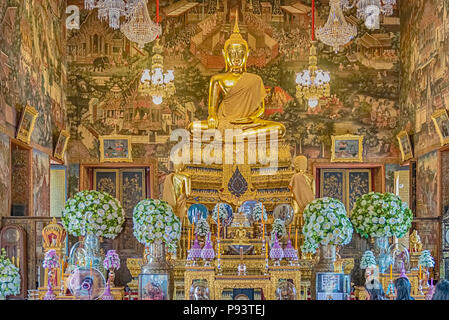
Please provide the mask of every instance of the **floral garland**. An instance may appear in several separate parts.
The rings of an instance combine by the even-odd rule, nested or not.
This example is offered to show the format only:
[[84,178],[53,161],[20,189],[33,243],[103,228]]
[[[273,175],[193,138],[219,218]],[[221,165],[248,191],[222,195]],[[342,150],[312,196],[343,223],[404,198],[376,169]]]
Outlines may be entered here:
[[320,244],[323,245],[344,245],[349,243],[352,239],[353,227],[348,217],[347,219],[345,207],[342,202],[336,199],[330,198],[321,198],[313,201],[307,205],[304,211],[305,223],[302,230],[305,237],[303,248],[309,253],[314,253]]
[[301,246],[301,251],[306,254],[309,253],[315,253],[318,248],[318,244],[313,242],[304,242]]
[[76,193],[72,198],[68,200],[62,213],[62,221],[66,229],[71,235],[78,236],[85,236],[88,234],[93,234],[98,237],[103,237],[113,239],[121,232],[123,223],[125,220],[123,210],[118,200],[110,195],[104,192],[89,190]]
[[20,294],[20,288],[21,280],[19,270],[19,268],[13,264],[9,258],[7,258],[6,251],[3,247],[0,256],[0,296],[4,297],[12,295],[16,295]]
[[133,233],[137,240],[146,246],[149,246],[153,243],[165,243],[169,252],[173,253],[173,250],[176,250],[177,243],[181,236],[181,223],[178,217],[174,213],[172,207],[165,201],[157,199],[144,199],[137,204],[133,211]]
[[[210,227],[208,222],[204,219],[199,219],[195,227],[195,234],[199,235],[197,236],[205,237],[210,231]],[[221,212],[221,207],[220,210]]]
[[43,262],[43,268],[48,269],[60,268],[59,267],[59,258],[56,252],[56,250],[52,249],[45,253],[45,256]]
[[103,262],[104,267],[106,270],[113,269],[118,270],[120,267],[120,260],[119,256],[116,252],[115,250],[108,250]]
[[408,208],[407,203],[403,202],[399,197],[391,193],[383,193],[370,192],[357,199],[352,212],[351,221],[354,226],[356,231],[363,237],[388,237],[395,236],[399,238],[403,237],[405,233],[410,229],[413,216],[412,211]]
[[251,213],[252,220],[255,221],[261,221],[262,215],[262,208],[263,210],[263,218],[264,222],[266,222],[268,218],[266,209],[261,202],[258,202],[254,207]]
[[420,256],[418,261],[418,265],[428,269],[428,268],[432,268],[435,266],[435,262],[433,256],[432,258],[431,254],[429,250],[423,250]]
[[212,218],[215,222],[219,221],[217,219],[218,211],[218,207],[220,207],[220,220],[221,224],[228,219],[228,215],[227,206],[225,203],[217,203],[214,207],[212,213]]

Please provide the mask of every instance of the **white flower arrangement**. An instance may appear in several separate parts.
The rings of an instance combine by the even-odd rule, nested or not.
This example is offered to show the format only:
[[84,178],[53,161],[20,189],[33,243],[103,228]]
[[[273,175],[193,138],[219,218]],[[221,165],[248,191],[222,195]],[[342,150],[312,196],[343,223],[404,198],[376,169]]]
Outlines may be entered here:
[[303,252],[310,253],[315,253],[319,245],[347,245],[352,239],[353,228],[349,219],[346,215],[346,211],[342,202],[336,199],[330,198],[319,198],[321,199],[316,199],[307,205],[304,211],[305,223],[302,230],[305,237],[304,243],[302,247]]
[[398,238],[402,238],[411,226],[413,215],[407,204],[397,196],[391,193],[381,193],[371,192],[362,196],[356,200],[354,207],[352,211],[351,221],[355,229],[361,236],[366,238],[371,237],[388,237],[395,236]]
[[418,265],[428,269],[428,268],[432,268],[435,266],[435,262],[433,256],[432,258],[431,254],[429,250],[423,250],[420,256],[418,261]]
[[[195,234],[199,235],[197,236],[205,237],[210,231],[210,227],[208,222],[204,219],[199,219],[196,225],[195,226]],[[221,212],[221,207],[220,210]],[[220,215],[221,217],[221,214]]]
[[78,192],[78,193],[68,200],[62,213],[62,222],[69,234],[76,236],[85,236],[88,234],[92,234],[98,237],[103,237],[113,239],[121,232],[123,224],[125,220],[123,210],[118,200],[107,193],[91,190]]
[[266,222],[268,218],[266,209],[261,202],[257,202],[257,204],[256,204],[251,212],[251,216],[253,221],[261,221],[262,219],[262,209],[263,211],[263,221]]
[[212,219],[216,222],[218,222],[217,218],[218,212],[218,208],[219,206],[220,218],[220,222],[223,226],[224,221],[229,218],[228,217],[227,204],[223,203],[217,203],[214,207],[212,211]]
[[272,226],[271,239],[272,242],[274,242],[275,236],[275,234],[277,234],[277,238],[280,239],[284,238],[287,234],[287,231],[285,226],[285,222],[281,219],[275,219]]
[[137,240],[146,246],[149,246],[153,243],[164,243],[168,249],[169,252],[174,253],[176,250],[177,243],[181,236],[181,223],[179,218],[175,215],[171,206],[165,201],[157,199],[144,199],[137,204],[133,212],[133,233]]
[[19,271],[19,268],[12,263],[8,257],[7,259],[6,250],[2,248],[0,256],[0,296],[5,297],[13,295],[17,295],[20,294],[20,289],[21,279]]
[[377,266],[376,258],[375,257],[373,252],[369,250],[365,251],[361,258],[360,264],[360,268],[363,269],[365,269],[369,267],[373,267]]
[[118,270],[120,267],[120,260],[119,256],[116,252],[115,250],[108,250],[104,260],[103,263],[103,265],[106,270],[113,269]]

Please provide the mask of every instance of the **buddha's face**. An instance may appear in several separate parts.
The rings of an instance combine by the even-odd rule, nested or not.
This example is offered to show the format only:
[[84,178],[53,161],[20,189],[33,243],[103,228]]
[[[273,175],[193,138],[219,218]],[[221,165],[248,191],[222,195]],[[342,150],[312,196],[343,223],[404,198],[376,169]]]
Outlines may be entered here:
[[225,60],[227,65],[230,70],[242,69],[244,66],[248,57],[249,53],[249,52],[243,44],[238,43],[234,43],[227,46],[226,51],[225,49],[224,54]]

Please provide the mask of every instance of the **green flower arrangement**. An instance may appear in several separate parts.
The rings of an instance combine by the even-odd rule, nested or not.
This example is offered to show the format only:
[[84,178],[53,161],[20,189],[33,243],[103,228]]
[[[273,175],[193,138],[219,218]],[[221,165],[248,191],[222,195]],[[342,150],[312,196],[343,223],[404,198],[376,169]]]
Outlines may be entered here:
[[302,245],[303,252],[311,253],[315,253],[319,245],[347,245],[352,239],[353,228],[349,219],[346,215],[346,211],[342,202],[336,199],[326,197],[326,198],[315,199],[307,205],[304,211],[305,223],[302,230],[305,237],[303,247]]
[[179,218],[175,215],[171,206],[165,201],[157,199],[144,199],[136,205],[133,211],[133,233],[137,240],[144,245],[148,246],[153,243],[165,243],[169,252],[176,253],[177,243],[181,236],[181,223]]
[[357,199],[352,212],[351,221],[354,226],[356,231],[363,237],[388,237],[395,236],[399,238],[403,237],[405,233],[410,229],[413,216],[412,211],[408,208],[407,203],[403,202],[399,197],[391,193],[383,193],[370,192]]
[[251,213],[252,220],[255,221],[261,221],[262,217],[262,210],[263,212],[263,218],[264,222],[266,222],[268,218],[266,209],[261,202],[258,202],[254,207]]
[[86,190],[77,193],[67,201],[64,209],[62,213],[62,221],[64,226],[69,233],[74,236],[85,236],[88,234],[92,234],[98,237],[103,237],[113,239],[121,232],[123,223],[125,222],[124,213],[119,201],[107,193],[91,190]]
[[366,251],[365,251],[361,258],[360,265],[360,267],[361,269],[365,269],[372,266],[377,266],[376,258],[375,257],[373,252],[369,250],[368,250]]
[[2,248],[0,256],[0,296],[5,297],[12,295],[16,295],[20,294],[20,289],[21,279],[20,277],[19,268],[13,264],[6,254],[6,249]]
[[423,267],[424,268],[432,268],[435,266],[435,262],[433,257],[431,256],[431,252],[428,250],[423,250],[420,256],[418,261],[418,265]]
[[[208,222],[204,219],[199,219],[196,225],[195,226],[195,234],[199,235],[197,236],[205,237],[210,231],[210,227]],[[221,207],[220,210],[221,212]],[[221,218],[221,213],[220,216]]]

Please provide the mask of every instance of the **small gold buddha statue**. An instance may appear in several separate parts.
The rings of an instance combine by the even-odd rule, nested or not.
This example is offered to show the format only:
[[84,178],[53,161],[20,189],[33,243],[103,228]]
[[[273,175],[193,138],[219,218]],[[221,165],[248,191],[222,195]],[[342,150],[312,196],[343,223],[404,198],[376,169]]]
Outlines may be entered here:
[[185,165],[181,163],[179,164],[174,164],[174,168],[175,172],[169,174],[166,178],[164,182],[163,196],[163,200],[167,202],[173,209],[175,213],[181,220],[184,224],[184,219],[186,216],[187,209],[187,205],[186,200],[190,196],[191,192],[191,182],[190,177],[188,174],[181,172],[185,169]]
[[242,132],[240,136],[247,137],[256,135],[264,132],[267,136],[271,130],[277,130],[278,137],[283,137],[285,133],[285,126],[280,123],[261,119],[265,109],[264,100],[267,94],[261,77],[255,74],[246,72],[246,65],[249,54],[248,44],[243,38],[240,33],[238,25],[238,14],[236,14],[235,26],[230,37],[225,43],[223,51],[226,67],[226,72],[214,75],[210,80],[208,110],[209,115],[207,120],[203,121],[195,121],[191,123],[188,128],[191,132],[198,130],[218,129],[222,131],[225,129],[241,129]]
[[409,239],[409,243],[410,251],[413,252],[421,252],[422,250],[422,244],[421,239],[417,232],[417,230],[414,230],[410,235]]
[[294,210],[295,216],[295,220],[299,219],[301,221],[294,221],[301,227],[303,223],[302,218],[302,214],[305,208],[310,202],[314,200],[315,196],[315,184],[313,175],[307,172],[307,158],[304,156],[296,156],[293,162],[296,173],[292,177],[290,181],[289,188],[291,193],[292,199],[292,206]]

